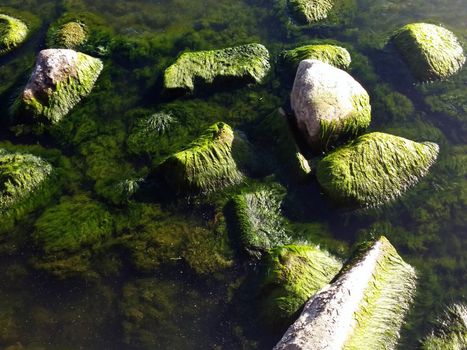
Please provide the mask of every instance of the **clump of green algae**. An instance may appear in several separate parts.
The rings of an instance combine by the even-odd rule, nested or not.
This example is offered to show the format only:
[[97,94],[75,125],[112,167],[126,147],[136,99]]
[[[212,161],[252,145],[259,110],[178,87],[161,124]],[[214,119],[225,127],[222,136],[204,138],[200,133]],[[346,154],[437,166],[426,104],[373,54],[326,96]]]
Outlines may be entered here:
[[281,59],[282,63],[289,68],[291,72],[295,71],[301,61],[305,59],[315,59],[332,65],[340,69],[348,69],[351,63],[351,57],[349,52],[344,48],[336,45],[324,44],[313,44],[298,47],[291,50],[288,50],[281,53]]
[[5,14],[0,14],[0,56],[10,52],[24,42],[28,35],[28,28],[25,23],[18,19]]
[[88,30],[86,25],[78,21],[72,21],[62,25],[61,27],[57,28],[51,28],[51,31],[48,35],[48,46],[50,47],[59,48],[76,49],[82,45],[87,41],[88,37]]
[[312,0],[314,1],[306,0],[288,0],[288,7],[293,16],[298,22],[303,23],[312,23],[326,18],[329,12],[332,8],[334,4],[334,0]]

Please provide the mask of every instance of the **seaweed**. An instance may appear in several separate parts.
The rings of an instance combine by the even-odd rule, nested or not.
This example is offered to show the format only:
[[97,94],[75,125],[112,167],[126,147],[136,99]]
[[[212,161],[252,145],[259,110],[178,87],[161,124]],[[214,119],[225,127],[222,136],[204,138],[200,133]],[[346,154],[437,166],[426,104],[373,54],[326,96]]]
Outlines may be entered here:
[[5,14],[0,14],[0,56],[10,52],[20,45],[24,42],[28,35],[28,26],[19,19],[10,16]]
[[293,72],[297,69],[300,62],[305,59],[315,59],[332,65],[340,69],[348,69],[351,63],[351,57],[348,51],[344,48],[336,45],[326,44],[313,44],[298,47],[291,50],[283,51],[280,56],[280,63],[287,67],[288,71]]

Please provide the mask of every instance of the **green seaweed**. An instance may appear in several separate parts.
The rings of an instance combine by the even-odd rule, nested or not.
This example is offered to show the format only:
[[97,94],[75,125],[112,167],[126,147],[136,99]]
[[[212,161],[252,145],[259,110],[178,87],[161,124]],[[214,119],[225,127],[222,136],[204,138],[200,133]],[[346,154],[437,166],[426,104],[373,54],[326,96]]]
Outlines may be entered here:
[[443,315],[437,320],[435,329],[430,335],[423,340],[421,347],[424,350],[446,350],[444,349],[461,350],[467,348],[467,308],[464,304],[458,303],[447,307]]
[[302,24],[307,24],[315,22],[324,19],[328,16],[329,11],[333,8],[334,2],[333,0],[312,0],[314,1],[306,0],[288,0],[287,2],[288,8],[292,15],[296,21]]
[[165,181],[177,192],[199,192],[204,193],[214,191],[230,185],[238,184],[243,181],[244,176],[239,167],[248,157],[248,146],[227,124],[220,122],[209,127],[206,131],[183,150],[169,157],[158,167],[157,171],[162,174]]
[[164,76],[164,87],[167,89],[185,89],[193,91],[197,80],[201,80],[207,83],[213,83],[215,79],[224,78],[234,78],[246,80],[258,83],[263,82],[270,69],[269,56],[269,52],[263,45],[257,44],[249,44],[240,46],[218,50],[193,52],[187,52],[180,55],[176,62],[166,69]]
[[441,79],[445,79],[459,71],[465,62],[466,58],[463,53],[462,47],[453,33],[442,27],[431,24],[423,23],[413,23],[405,26],[396,31],[393,35],[392,40],[416,79],[423,81],[428,81]]
[[12,51],[20,45],[26,40],[29,31],[27,25],[19,19],[13,17],[5,14],[0,14],[0,56]]
[[355,204],[366,207],[377,206],[398,197],[427,173],[429,168],[436,161],[439,146],[431,142],[419,143],[395,136],[376,132],[361,136],[349,144],[340,148],[323,158],[317,165],[317,178],[324,191],[332,198],[338,201],[350,204]]
[[266,257],[265,266],[265,272],[262,283],[261,292],[261,307],[264,320],[272,326],[283,326],[289,322],[300,310],[307,300],[332,280],[342,267],[342,262],[325,251],[315,246],[295,245],[287,245],[272,249]]
[[76,49],[84,45],[88,38],[88,31],[87,26],[79,21],[72,21],[62,25],[61,27],[57,28],[52,27],[48,34],[48,47],[55,48],[59,48]]
[[290,72],[295,72],[300,62],[301,61],[307,59],[315,59],[332,65],[340,69],[348,69],[351,63],[351,57],[348,51],[344,48],[336,45],[324,44],[313,44],[298,47],[291,50],[288,50],[281,53],[280,58],[282,64],[287,67]]

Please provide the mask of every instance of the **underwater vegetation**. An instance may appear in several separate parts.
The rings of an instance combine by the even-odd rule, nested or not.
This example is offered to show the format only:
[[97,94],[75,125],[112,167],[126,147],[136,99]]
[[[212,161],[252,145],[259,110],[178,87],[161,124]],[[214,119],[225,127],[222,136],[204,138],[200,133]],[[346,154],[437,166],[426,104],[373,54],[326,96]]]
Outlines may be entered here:
[[393,36],[392,40],[416,79],[423,81],[430,81],[440,79],[445,79],[459,71],[465,62],[466,58],[463,53],[463,49],[455,35],[450,31],[442,27],[431,24],[423,23],[413,23],[405,26],[396,31]]
[[81,46],[87,41],[88,37],[88,30],[85,24],[77,21],[73,21],[64,24],[58,28],[51,28],[51,29],[48,35],[48,46],[52,48],[57,48],[76,49]]
[[307,59],[314,59],[335,66],[335,67],[343,70],[348,69],[351,63],[351,57],[349,52],[344,48],[336,45],[326,44],[314,44],[297,47],[293,49],[282,52],[280,58],[280,62],[291,72],[296,71],[301,61]]
[[292,15],[298,22],[303,24],[316,22],[327,17],[328,16],[328,12],[332,9],[334,1],[332,0],[319,0],[315,1],[299,0],[288,0],[287,2],[289,11]]
[[58,123],[84,97],[90,93],[103,67],[101,60],[69,49],[48,49],[40,52],[37,59],[36,64],[29,81],[15,103],[14,108],[14,113],[19,122],[23,119],[29,119],[36,123],[47,125]]
[[317,178],[324,191],[332,198],[340,202],[368,207],[377,206],[396,198],[413,185],[417,183],[419,179],[425,175],[438,156],[439,148],[437,144],[431,142],[419,143],[399,137],[377,132],[361,136],[349,144],[337,149],[320,160],[317,166]]
[[303,348],[372,349],[394,349],[397,344],[402,323],[412,301],[415,289],[416,274],[414,269],[401,258],[395,249],[384,236],[373,242],[368,242],[359,246],[330,286],[325,287],[311,298],[306,304],[299,318],[289,328],[282,339],[274,349],[284,349],[292,347]]
[[5,14],[0,14],[0,56],[10,52],[23,43],[27,37],[29,31],[27,25],[19,19],[10,16]]
[[268,50],[262,44],[250,44],[218,50],[194,52],[186,52],[180,55],[174,64],[167,68],[164,74],[164,87],[167,89],[185,89],[191,91],[195,90],[195,82],[200,81],[207,83],[212,83],[217,79],[238,79],[243,81],[261,83],[263,82],[270,69],[269,56]]

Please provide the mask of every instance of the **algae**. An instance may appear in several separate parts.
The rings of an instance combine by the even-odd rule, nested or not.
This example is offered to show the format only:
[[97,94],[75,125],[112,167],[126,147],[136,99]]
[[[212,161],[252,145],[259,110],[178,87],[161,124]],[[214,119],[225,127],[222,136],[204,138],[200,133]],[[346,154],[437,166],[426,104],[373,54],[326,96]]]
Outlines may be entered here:
[[324,19],[328,16],[329,11],[333,8],[334,2],[333,0],[288,0],[287,3],[289,10],[294,18],[300,23],[303,24],[312,23]]
[[463,49],[455,35],[451,32],[443,27],[425,23],[413,23],[405,26],[396,31],[392,37],[393,42],[407,64],[415,78],[422,81],[428,81],[441,79],[445,79],[454,74],[461,69],[466,59],[463,53]]
[[48,46],[52,48],[57,48],[76,49],[84,45],[88,38],[88,31],[87,26],[79,21],[72,21],[62,25],[60,28],[52,28],[48,34]]
[[378,206],[398,197],[405,191],[417,183],[419,179],[425,175],[430,167],[436,160],[439,148],[436,144],[430,142],[420,143],[392,135],[376,132],[361,136],[349,144],[340,148],[324,157],[317,165],[317,178],[324,191],[332,198],[340,202],[368,207]]
[[259,83],[263,82],[270,69],[269,56],[268,50],[262,44],[249,44],[246,45],[223,49],[210,51],[188,52],[181,54],[178,58],[176,62],[166,69],[164,76],[164,87],[167,89],[186,89],[192,91],[194,90],[196,81],[200,80],[206,83],[213,83],[216,79],[225,78],[234,78]]
[[26,40],[29,31],[27,25],[21,20],[5,14],[0,14],[0,56],[12,51],[20,45]]
[[334,66],[342,70],[348,69],[351,63],[351,57],[348,51],[344,48],[336,45],[324,44],[314,44],[297,47],[293,49],[282,52],[280,58],[282,64],[287,67],[290,72],[296,71],[300,62],[305,59],[316,59]]

